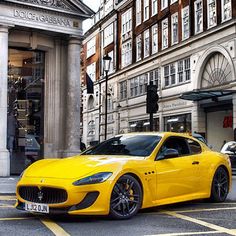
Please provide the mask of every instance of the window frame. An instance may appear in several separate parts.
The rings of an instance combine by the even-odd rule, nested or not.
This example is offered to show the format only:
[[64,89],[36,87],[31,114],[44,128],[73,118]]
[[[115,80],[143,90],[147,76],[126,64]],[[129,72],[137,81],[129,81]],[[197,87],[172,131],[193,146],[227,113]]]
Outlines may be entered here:
[[[151,2],[152,12],[152,16],[156,15],[157,13],[158,15],[158,0],[152,0]],[[155,12],[154,10],[155,8]]]
[[[195,34],[199,34],[199,33],[203,32],[203,16],[204,18],[203,13],[203,2],[202,0],[198,0],[194,2],[194,17],[195,21],[194,26],[195,24],[195,28],[194,30]],[[201,23],[198,32],[197,30],[198,26],[197,28],[198,25],[197,20],[197,13],[200,12],[199,10],[197,12],[197,4],[200,3],[201,3],[201,8],[198,8],[201,9]]]
[[[182,18],[182,40],[185,40],[189,38],[190,36],[190,22],[189,9],[189,5],[187,6],[186,7],[182,9],[181,14],[182,12],[181,20]],[[187,31],[188,33],[186,37],[184,36],[186,35],[185,32],[185,25],[187,25],[188,31]],[[185,16],[185,12],[187,12],[187,16]],[[186,17],[189,20],[185,21]]]
[[[178,35],[178,29],[179,25],[178,18],[178,12],[177,12],[171,15],[171,41],[172,45],[178,44],[179,40]],[[174,30],[176,30],[176,39],[174,39]],[[177,17],[177,21],[173,21],[176,19]],[[176,26],[177,27],[174,27],[174,23]]]
[[[154,24],[156,25],[153,25],[151,30],[152,34],[152,47],[151,45],[152,54],[154,54],[158,52],[158,24]],[[154,31],[156,27],[156,32],[154,32]],[[153,44],[156,42],[156,45]]]
[[142,0],[136,0],[136,13],[135,17],[136,21],[136,26],[140,25],[142,21]]
[[226,5],[224,1],[226,0],[221,0],[221,15],[222,23],[232,19],[232,0],[229,0],[230,6],[230,16],[227,18],[222,17],[224,16],[224,12],[225,6]]
[[[169,28],[168,26],[169,22],[167,17],[166,19],[162,20],[162,29],[161,27],[162,35],[162,50],[166,49],[167,47],[168,49],[169,44],[168,46],[169,42]],[[164,41],[166,41],[166,45],[164,47]],[[164,40],[164,35],[165,37],[166,35],[166,40]],[[165,23],[166,27],[164,29],[164,25]],[[165,31],[167,34],[167,35],[164,34]]]
[[143,38],[144,42],[144,44],[143,51],[144,49],[143,57],[146,58],[150,56],[150,32],[148,28],[145,32],[144,30],[144,40]]
[[[207,23],[208,29],[213,27],[217,25],[217,1],[215,0],[207,0]],[[210,15],[210,4],[214,3],[213,2],[215,3],[215,22],[212,24],[210,24],[210,18],[211,20]]]
[[149,11],[150,7],[149,0],[143,0],[143,22],[147,21],[150,17]]

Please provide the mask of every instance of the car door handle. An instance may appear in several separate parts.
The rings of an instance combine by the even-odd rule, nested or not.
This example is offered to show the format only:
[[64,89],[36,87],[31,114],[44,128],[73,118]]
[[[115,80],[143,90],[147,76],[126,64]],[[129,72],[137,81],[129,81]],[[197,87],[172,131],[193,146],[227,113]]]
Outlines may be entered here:
[[199,163],[199,161],[194,161],[193,160],[192,165],[198,165]]

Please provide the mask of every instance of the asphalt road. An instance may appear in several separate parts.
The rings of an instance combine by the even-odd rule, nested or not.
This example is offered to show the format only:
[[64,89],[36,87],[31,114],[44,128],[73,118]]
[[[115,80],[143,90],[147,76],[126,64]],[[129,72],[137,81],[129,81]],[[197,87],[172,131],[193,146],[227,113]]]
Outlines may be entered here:
[[30,235],[35,236],[48,236],[53,235],[66,236],[70,235],[97,236],[121,236],[132,236],[169,235],[167,236],[182,235],[236,235],[236,201],[228,200],[225,203],[215,204],[204,201],[197,201],[171,205],[170,206],[154,208],[143,210],[136,216],[129,220],[119,221],[112,220],[106,217],[67,217],[63,216],[53,217],[47,217],[16,210],[13,206],[15,201],[15,196],[0,195],[0,236],[26,236]]

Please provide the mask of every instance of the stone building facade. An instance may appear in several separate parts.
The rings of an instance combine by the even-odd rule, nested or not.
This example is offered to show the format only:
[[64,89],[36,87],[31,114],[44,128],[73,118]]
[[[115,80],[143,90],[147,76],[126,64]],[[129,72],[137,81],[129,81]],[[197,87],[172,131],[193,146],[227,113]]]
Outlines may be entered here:
[[55,157],[68,156],[79,152],[80,144],[80,76],[80,52],[83,34],[82,29],[82,21],[92,15],[93,11],[80,1],[76,0],[69,1],[61,0],[2,0],[0,4],[0,99],[0,176],[6,176],[10,174],[19,174],[28,163],[44,157]]
[[83,138],[88,143],[104,140],[104,92],[105,80],[103,72],[102,59],[105,54],[110,54],[113,62],[109,76],[108,87],[109,102],[108,107],[108,137],[121,133],[149,130],[149,116],[146,112],[146,87],[151,81],[158,86],[158,93],[160,98],[158,102],[159,110],[154,116],[154,129],[159,131],[198,132],[205,136],[209,144],[214,150],[219,150],[224,141],[235,139],[234,131],[236,127],[235,86],[236,47],[235,28],[236,2],[229,0],[186,0],[182,1],[174,0],[139,0],[133,1],[129,0],[117,1],[110,0],[103,3],[94,18],[94,25],[86,34],[83,43],[85,51],[84,64],[88,73],[94,82],[94,94],[87,94],[85,85],[83,92]]

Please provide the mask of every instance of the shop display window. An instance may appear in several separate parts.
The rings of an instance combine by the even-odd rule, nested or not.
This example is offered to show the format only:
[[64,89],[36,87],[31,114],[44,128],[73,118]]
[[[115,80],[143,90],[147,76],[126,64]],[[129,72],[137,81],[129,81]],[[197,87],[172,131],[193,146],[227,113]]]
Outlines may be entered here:
[[[21,50],[10,48],[9,50],[8,73],[8,125],[7,129],[8,133],[8,147],[11,157],[11,166],[16,170],[11,172],[15,173],[20,172],[20,170],[30,163],[41,158],[43,150],[43,123],[44,79],[44,72],[45,68],[44,61],[44,52],[38,51]],[[25,160],[20,163],[18,159]]]
[[191,133],[191,114],[182,114],[184,115],[169,116],[164,118],[165,130],[165,131],[178,132],[187,132]]

